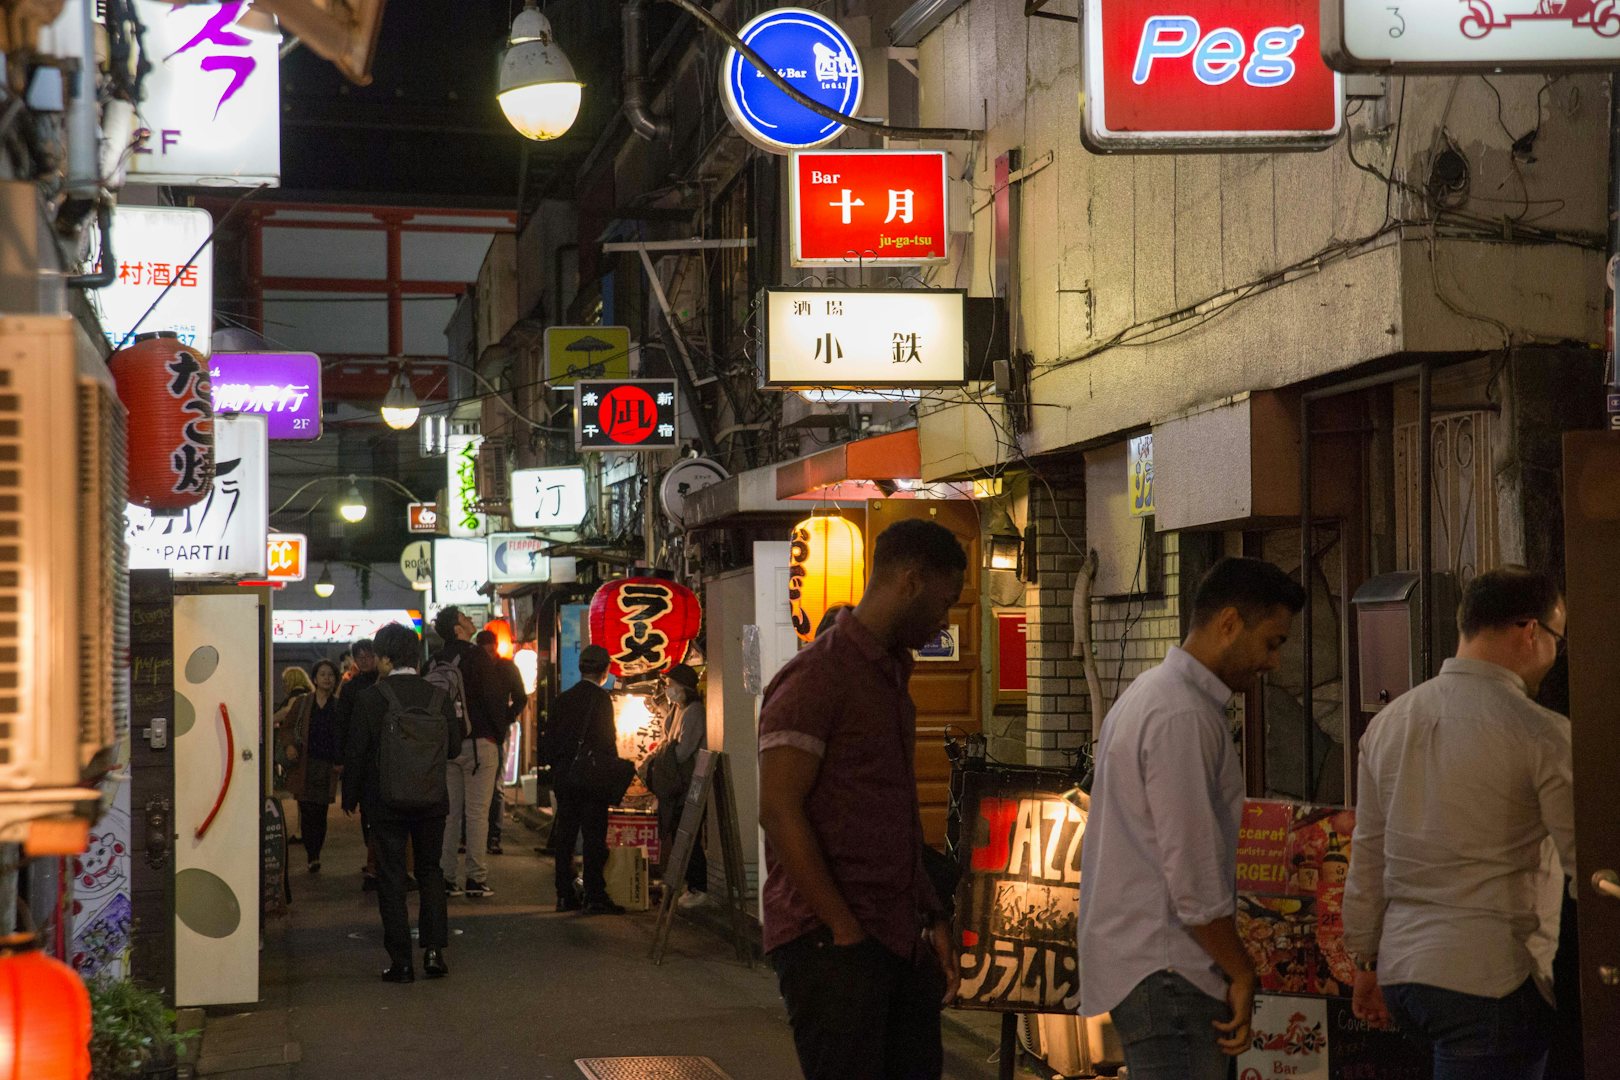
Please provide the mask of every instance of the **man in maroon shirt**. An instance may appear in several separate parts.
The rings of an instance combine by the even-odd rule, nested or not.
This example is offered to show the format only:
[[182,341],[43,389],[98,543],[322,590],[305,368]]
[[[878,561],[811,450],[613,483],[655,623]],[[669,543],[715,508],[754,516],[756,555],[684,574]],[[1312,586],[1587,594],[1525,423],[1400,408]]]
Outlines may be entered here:
[[940,1009],[956,996],[959,977],[946,921],[922,863],[923,842],[914,771],[915,709],[908,692],[912,653],[945,627],[963,588],[967,557],[952,532],[932,522],[906,519],[886,529],[875,542],[870,578],[862,602],[786,664],[765,691],[760,726],[760,821],[765,832],[764,947],[777,973],[806,1080],[937,1080],[943,1072]]

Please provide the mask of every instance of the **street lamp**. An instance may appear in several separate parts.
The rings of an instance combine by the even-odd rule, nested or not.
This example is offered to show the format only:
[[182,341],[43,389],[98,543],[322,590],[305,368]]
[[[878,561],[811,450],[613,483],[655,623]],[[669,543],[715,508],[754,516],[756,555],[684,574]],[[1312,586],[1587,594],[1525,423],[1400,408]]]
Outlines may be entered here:
[[319,578],[312,589],[318,598],[325,599],[330,598],[336,589],[331,577],[329,565],[325,565]]
[[411,387],[404,369],[400,368],[397,372],[390,388],[384,398],[380,410],[382,418],[387,426],[395,430],[407,430],[415,424],[420,414],[420,403]]
[[580,107],[582,86],[565,54],[553,41],[550,23],[538,9],[534,0],[528,0],[514,20],[500,67],[497,99],[508,121],[527,138],[541,141],[555,139],[567,132],[577,117]]
[[347,522],[351,524],[357,524],[365,519],[368,509],[359,491],[356,483],[351,482],[351,488],[338,508],[340,516]]

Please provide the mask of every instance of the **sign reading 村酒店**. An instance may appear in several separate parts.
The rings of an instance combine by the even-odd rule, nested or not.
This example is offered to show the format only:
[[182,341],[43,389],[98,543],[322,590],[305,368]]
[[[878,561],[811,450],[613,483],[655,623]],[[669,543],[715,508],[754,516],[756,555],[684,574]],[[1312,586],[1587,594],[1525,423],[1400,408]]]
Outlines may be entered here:
[[510,477],[511,514],[513,524],[521,528],[546,529],[569,529],[580,525],[587,513],[587,503],[584,468],[575,466],[513,470]]
[[1475,0],[1463,5],[1453,0],[1408,0],[1397,5],[1346,0],[1331,0],[1324,4],[1323,55],[1340,70],[1386,70],[1475,72],[1485,74],[1510,69],[1541,71],[1572,68],[1611,69],[1620,65],[1620,8],[1610,0]]
[[678,445],[676,381],[659,379],[633,380],[581,380],[575,382],[575,445],[580,450],[647,450],[670,449]]
[[87,290],[86,296],[97,311],[104,335],[114,349],[132,344],[138,334],[166,331],[175,333],[181,342],[207,355],[210,351],[213,316],[213,245],[206,242],[213,228],[212,216],[202,209],[122,206],[113,209],[114,256],[119,266],[114,282],[101,290]]
[[878,265],[944,262],[948,227],[946,154],[941,150],[810,150],[793,154],[790,175],[791,259],[794,266],[853,264]]
[[1336,140],[1343,123],[1342,79],[1322,60],[1319,0],[1215,0],[1183,8],[1153,0],[1084,0],[1082,26],[1084,90],[1081,137],[1095,151],[1165,152],[1234,149],[1321,149]]
[[321,364],[319,357],[311,353],[242,353],[216,352],[209,357],[213,401],[216,414],[248,413],[266,416],[269,427],[269,438],[273,440],[317,440],[322,433]]
[[[785,81],[816,102],[848,117],[860,108],[864,79],[858,53],[850,37],[829,17],[803,8],[773,8],[747,22],[737,36],[771,66]],[[733,47],[721,64],[722,103],[731,122],[744,137],[766,151],[779,154],[822,146],[841,135],[846,127],[807,108],[783,92]]]
[[791,388],[959,385],[965,381],[964,291],[951,289],[872,289],[854,290],[766,288],[764,331],[759,361],[767,386]]

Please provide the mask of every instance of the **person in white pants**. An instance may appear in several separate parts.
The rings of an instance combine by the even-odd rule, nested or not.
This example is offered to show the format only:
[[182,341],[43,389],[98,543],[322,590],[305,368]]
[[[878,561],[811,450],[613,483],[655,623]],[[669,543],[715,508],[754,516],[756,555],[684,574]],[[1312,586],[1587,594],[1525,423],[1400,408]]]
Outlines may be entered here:
[[[499,770],[497,730],[487,700],[496,681],[493,666],[485,652],[472,643],[477,627],[457,606],[442,608],[433,625],[444,642],[429,665],[428,678],[436,665],[455,665],[462,679],[470,732],[463,741],[460,753],[449,762],[448,779],[449,807],[440,864],[451,896],[491,897],[486,856],[489,810]],[[459,870],[462,830],[465,834],[466,879],[461,878]]]

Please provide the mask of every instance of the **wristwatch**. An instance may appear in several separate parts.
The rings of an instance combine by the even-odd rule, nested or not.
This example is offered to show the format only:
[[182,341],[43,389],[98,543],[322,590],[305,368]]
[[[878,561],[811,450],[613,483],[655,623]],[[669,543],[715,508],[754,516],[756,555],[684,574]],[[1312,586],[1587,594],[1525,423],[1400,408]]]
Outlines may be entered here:
[[1377,958],[1376,954],[1368,956],[1357,954],[1352,956],[1353,963],[1357,971],[1362,972],[1376,972],[1377,968]]

